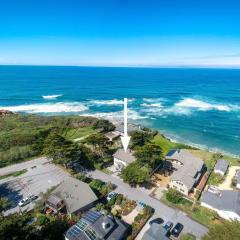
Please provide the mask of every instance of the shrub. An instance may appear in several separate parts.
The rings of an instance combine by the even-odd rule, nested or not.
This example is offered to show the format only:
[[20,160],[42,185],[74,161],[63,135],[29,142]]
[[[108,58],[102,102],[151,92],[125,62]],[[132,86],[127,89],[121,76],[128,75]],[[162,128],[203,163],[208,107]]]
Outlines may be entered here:
[[166,199],[170,202],[171,202],[175,204],[180,204],[183,200],[182,194],[179,192],[173,189],[169,189],[167,193],[166,194]]

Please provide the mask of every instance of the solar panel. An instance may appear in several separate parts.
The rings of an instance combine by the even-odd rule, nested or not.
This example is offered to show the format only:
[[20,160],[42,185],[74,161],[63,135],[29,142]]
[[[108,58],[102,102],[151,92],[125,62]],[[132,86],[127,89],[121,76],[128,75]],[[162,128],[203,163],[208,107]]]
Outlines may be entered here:
[[86,213],[83,217],[84,220],[89,223],[94,223],[101,215],[101,213],[100,212],[90,211]]

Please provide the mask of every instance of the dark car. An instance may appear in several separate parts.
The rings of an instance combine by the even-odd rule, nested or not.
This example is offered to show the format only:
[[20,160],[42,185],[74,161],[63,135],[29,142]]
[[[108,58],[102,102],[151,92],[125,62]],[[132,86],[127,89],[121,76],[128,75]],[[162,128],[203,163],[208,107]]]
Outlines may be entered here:
[[161,218],[156,218],[152,220],[149,222],[150,225],[154,223],[161,224],[165,221]]
[[173,226],[173,222],[168,221],[164,226],[164,230],[165,229],[168,231],[170,231]]
[[173,229],[172,228],[171,234],[176,237],[178,237],[181,232],[182,231],[184,227],[181,223],[177,223]]

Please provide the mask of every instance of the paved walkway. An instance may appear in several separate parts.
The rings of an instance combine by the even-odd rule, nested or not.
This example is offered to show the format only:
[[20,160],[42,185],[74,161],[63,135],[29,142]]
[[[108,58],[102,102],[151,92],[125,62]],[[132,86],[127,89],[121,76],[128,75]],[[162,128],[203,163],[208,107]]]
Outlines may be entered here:
[[147,195],[139,189],[133,188],[119,179],[110,175],[108,175],[98,170],[94,170],[96,171],[89,172],[89,175],[94,178],[102,180],[106,182],[111,182],[117,186],[115,192],[121,193],[125,195],[129,198],[136,201],[141,201],[154,208],[155,212],[154,216],[163,218],[166,221],[171,221],[175,223],[180,222],[185,226],[183,232],[190,233],[194,234],[199,240],[207,233],[208,229],[204,226],[196,222],[191,219],[183,212],[179,210],[171,208],[159,201]]

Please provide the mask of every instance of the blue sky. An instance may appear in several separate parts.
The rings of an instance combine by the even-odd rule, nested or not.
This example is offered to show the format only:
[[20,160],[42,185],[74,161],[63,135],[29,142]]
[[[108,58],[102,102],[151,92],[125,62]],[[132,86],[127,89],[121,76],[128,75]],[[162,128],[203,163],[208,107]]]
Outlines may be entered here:
[[26,64],[49,65],[77,65],[110,66],[209,66],[240,67],[240,0],[204,0],[198,1],[190,0],[98,0],[0,0],[0,64]]

